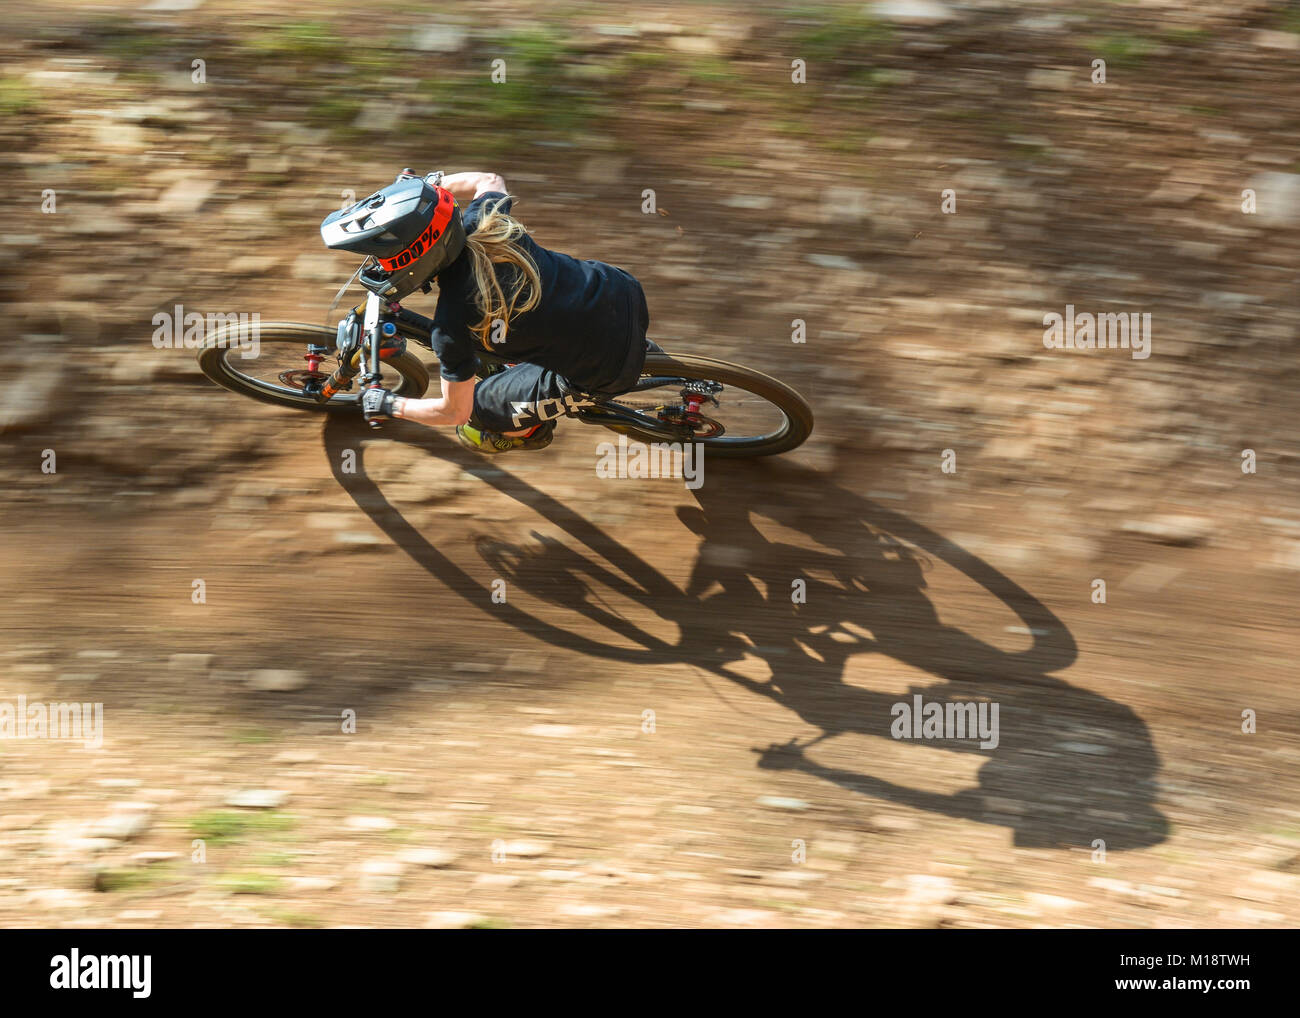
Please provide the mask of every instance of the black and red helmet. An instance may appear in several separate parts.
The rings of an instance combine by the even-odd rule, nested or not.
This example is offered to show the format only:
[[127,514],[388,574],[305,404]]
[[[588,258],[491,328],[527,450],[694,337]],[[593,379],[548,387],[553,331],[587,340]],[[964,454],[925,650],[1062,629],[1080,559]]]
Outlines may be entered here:
[[365,282],[390,300],[397,300],[426,285],[461,254],[466,243],[460,209],[451,193],[437,184],[441,173],[422,178],[406,170],[393,183],[356,203],[327,216],[319,228],[326,247],[372,256],[378,263],[364,272]]

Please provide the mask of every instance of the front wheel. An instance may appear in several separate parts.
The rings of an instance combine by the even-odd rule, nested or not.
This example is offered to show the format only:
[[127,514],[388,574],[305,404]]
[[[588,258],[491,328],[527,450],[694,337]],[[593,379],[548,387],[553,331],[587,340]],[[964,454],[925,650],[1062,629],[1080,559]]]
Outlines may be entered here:
[[640,381],[633,391],[613,398],[608,402],[635,412],[636,418],[647,419],[650,426],[644,429],[622,422],[607,427],[654,442],[662,442],[669,431],[706,447],[710,455],[725,457],[747,457],[773,455],[793,450],[808,438],[813,428],[813,411],[796,390],[775,378],[746,367],[706,357],[652,353],[647,356]]
[[[324,382],[330,369],[323,361],[313,370],[307,356],[309,345],[334,349],[336,332],[325,327],[296,323],[273,322],[256,325],[236,324],[224,326],[208,338],[198,354],[199,367],[210,380],[232,391],[260,401],[290,408],[323,411],[358,410],[360,391],[342,392],[322,403],[305,390],[312,383]],[[382,361],[382,381],[386,388],[403,397],[420,398],[429,386],[430,377],[424,364],[407,350]],[[396,385],[388,372],[397,373]]]

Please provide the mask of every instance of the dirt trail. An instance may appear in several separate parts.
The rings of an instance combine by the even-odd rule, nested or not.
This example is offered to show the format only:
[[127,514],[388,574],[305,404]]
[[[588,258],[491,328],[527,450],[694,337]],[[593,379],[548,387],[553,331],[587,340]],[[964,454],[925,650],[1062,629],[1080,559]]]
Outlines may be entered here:
[[[272,111],[273,81],[202,7],[150,33],[45,38],[16,71],[34,96],[11,120],[7,173],[60,194],[56,216],[17,207],[6,243],[10,305],[50,355],[3,398],[5,521],[0,537],[0,703],[102,702],[103,746],[44,739],[0,740],[0,925],[1261,926],[1293,926],[1300,915],[1300,702],[1294,684],[1300,567],[1295,396],[1299,190],[1290,191],[1300,88],[1262,32],[1284,32],[1268,4],[1221,16],[1207,3],[1178,14],[1187,24],[1093,23],[1065,10],[959,12],[944,26],[858,35],[882,78],[847,75],[866,51],[826,51],[836,76],[812,137],[768,102],[771,31],[811,32],[722,8],[663,9],[664,24],[620,36],[582,20],[553,65],[516,40],[530,73],[628,98],[614,120],[546,122],[564,143],[496,154],[472,130],[449,157],[422,139],[436,111],[407,107],[406,146],[372,138],[364,166],[342,154],[366,133],[332,132],[287,98]],[[626,265],[645,280],[659,343],[751,364],[792,382],[814,401],[818,428],[808,446],[776,461],[705,464],[706,483],[595,479],[597,433],[570,422],[546,454],[487,461],[412,425],[369,430],[243,402],[198,376],[190,351],[153,348],[151,315],[176,303],[316,322],[347,267],[315,249],[315,224],[341,191],[444,156],[448,170],[498,159],[542,243]],[[1044,349],[1042,315],[1066,307],[1155,312],[1153,356]],[[934,702],[997,705],[997,740],[896,738],[896,705]],[[1064,86],[1059,73],[1129,38],[1108,94]],[[470,31],[439,35],[439,73],[461,73],[496,44]],[[789,218],[771,199],[771,176],[795,161],[818,197]],[[184,93],[172,67],[195,47],[210,54],[214,89]],[[1234,196],[1250,185],[1273,202],[1260,218],[1241,215]],[[365,97],[393,89],[373,67],[346,72]],[[993,82],[982,117],[958,116],[975,80]],[[36,289],[35,251],[55,268],[53,304]],[[969,204],[944,217],[936,195],[949,185]],[[284,53],[326,45],[299,26]],[[1225,70],[1211,82],[1183,58],[1190,52]],[[665,215],[642,215],[642,188],[655,188]]]

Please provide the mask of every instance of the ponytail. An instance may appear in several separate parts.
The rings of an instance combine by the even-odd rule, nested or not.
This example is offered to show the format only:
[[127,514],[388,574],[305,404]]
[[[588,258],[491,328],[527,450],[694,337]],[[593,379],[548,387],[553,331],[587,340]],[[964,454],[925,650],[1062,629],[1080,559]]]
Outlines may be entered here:
[[[511,319],[536,307],[541,300],[541,279],[536,263],[519,241],[528,231],[521,223],[500,209],[506,199],[500,199],[487,208],[474,231],[466,239],[476,291],[475,302],[482,319],[470,328],[486,349],[492,349],[489,338],[494,320],[508,324]],[[507,264],[516,267],[515,278],[508,295],[503,289],[495,268],[496,264]]]

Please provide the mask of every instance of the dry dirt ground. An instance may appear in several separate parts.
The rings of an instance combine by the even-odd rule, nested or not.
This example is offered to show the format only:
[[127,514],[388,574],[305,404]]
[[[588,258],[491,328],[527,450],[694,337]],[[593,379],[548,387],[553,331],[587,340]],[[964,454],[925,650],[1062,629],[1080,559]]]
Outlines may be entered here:
[[[395,64],[454,80],[465,114],[409,100],[388,131],[365,126],[410,85],[363,61],[328,79],[329,33],[349,25],[349,7],[159,11],[58,6],[5,41],[5,299],[16,322],[4,368],[0,703],[103,703],[103,745],[33,738],[0,740],[0,924],[8,926],[1295,926],[1300,910],[1300,701],[1294,686],[1300,562],[1296,374],[1300,107],[1293,23],[1268,4],[1189,4],[1181,11],[980,3],[923,26],[855,21],[860,4],[757,14],[732,6],[580,6],[549,12],[546,35],[519,4],[409,14],[431,34],[388,43]],[[317,322],[352,264],[319,250],[315,225],[349,187],[365,194],[402,166],[500,169],[540,243],[626,266],[644,280],[661,345],[747,363],[788,380],[813,401],[818,427],[806,447],[773,461],[705,463],[705,483],[596,479],[595,432],[570,421],[547,453],[486,460],[410,424],[382,430],[256,405],[210,385],[187,350],[154,349],[152,315],[175,305]],[[1044,349],[1042,315],[1065,307],[1153,314],[1152,356]],[[893,707],[914,697],[998,705],[999,744],[892,737]],[[465,82],[500,51],[520,61],[532,89],[485,103]],[[785,84],[801,46],[811,53],[809,85]],[[190,87],[191,58],[207,59],[209,84]],[[1109,57],[1107,85],[1088,81],[1094,55]],[[500,146],[494,122],[527,143]]]

